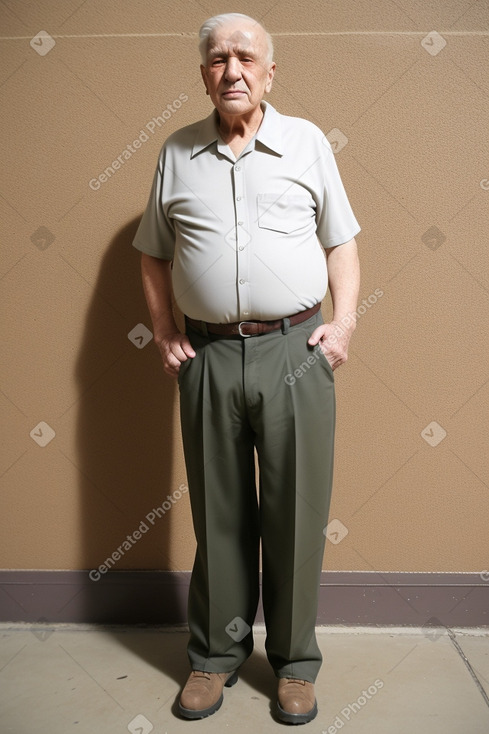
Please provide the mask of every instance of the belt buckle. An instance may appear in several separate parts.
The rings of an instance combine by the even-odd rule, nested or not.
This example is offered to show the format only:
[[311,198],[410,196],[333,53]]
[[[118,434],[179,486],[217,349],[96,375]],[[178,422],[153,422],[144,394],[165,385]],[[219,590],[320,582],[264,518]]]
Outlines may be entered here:
[[242,332],[242,326],[246,324],[253,324],[256,322],[247,321],[243,321],[238,324],[238,329],[239,335],[245,338],[253,336],[252,334],[246,334]]

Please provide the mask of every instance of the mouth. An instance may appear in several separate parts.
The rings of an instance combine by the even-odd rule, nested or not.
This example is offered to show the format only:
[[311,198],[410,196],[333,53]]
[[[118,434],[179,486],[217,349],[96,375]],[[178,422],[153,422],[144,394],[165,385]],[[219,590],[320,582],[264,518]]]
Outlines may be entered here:
[[245,94],[245,92],[241,90],[229,90],[225,92],[224,92],[222,96],[227,97],[237,97]]

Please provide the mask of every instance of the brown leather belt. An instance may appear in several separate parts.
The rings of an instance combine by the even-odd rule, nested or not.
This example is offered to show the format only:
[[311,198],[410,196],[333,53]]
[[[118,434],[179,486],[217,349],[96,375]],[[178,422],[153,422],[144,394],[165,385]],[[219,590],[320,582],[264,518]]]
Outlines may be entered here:
[[[229,323],[208,323],[193,319],[185,316],[185,320],[189,325],[205,335],[206,333],[223,336],[237,336],[246,337],[259,335],[269,333],[282,328],[284,319],[273,320],[269,321],[245,321]],[[322,303],[319,303],[314,306],[306,310],[287,317],[290,326],[294,326],[305,321],[317,313],[320,309]]]

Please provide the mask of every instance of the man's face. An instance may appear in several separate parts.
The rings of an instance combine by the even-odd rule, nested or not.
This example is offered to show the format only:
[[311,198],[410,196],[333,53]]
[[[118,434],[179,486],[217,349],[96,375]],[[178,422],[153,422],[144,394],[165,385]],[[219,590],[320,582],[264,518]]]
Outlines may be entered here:
[[276,65],[267,61],[267,50],[265,34],[260,25],[243,23],[230,23],[216,28],[209,38],[206,64],[201,66],[202,76],[207,90],[214,105],[220,114],[235,116],[246,115],[258,106],[266,93],[270,90]]

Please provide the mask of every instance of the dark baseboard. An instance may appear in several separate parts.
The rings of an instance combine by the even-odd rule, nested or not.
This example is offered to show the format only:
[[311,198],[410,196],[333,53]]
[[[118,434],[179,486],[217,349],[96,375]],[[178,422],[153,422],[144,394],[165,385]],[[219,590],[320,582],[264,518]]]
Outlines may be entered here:
[[[0,570],[0,622],[80,623],[160,625],[185,624],[190,572],[148,571],[112,571],[96,580],[91,580],[87,571]],[[317,623],[321,625],[369,625],[469,627],[487,626],[489,622],[489,580],[486,573],[348,572],[322,572]],[[260,605],[255,622],[263,623],[263,611]]]

